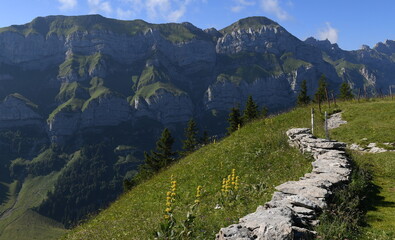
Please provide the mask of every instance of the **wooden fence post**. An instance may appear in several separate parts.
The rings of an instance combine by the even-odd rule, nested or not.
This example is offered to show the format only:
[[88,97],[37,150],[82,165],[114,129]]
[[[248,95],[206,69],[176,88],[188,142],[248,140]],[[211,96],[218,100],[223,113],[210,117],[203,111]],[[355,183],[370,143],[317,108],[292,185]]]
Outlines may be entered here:
[[311,108],[311,131],[314,136],[314,108]]
[[328,118],[326,110],[325,113],[325,135],[327,140],[329,140],[328,124]]

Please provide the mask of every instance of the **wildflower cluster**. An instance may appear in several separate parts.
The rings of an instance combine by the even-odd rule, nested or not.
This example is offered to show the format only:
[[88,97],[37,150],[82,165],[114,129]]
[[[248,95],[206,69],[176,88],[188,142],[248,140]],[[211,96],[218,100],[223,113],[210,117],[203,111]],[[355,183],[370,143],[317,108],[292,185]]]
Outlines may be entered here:
[[202,192],[202,186],[199,185],[196,189],[196,197],[193,205],[191,205],[189,210],[187,213],[185,220],[177,221],[173,214],[174,206],[176,199],[180,197],[177,194],[177,183],[172,174],[171,178],[169,191],[166,192],[166,207],[165,211],[164,220],[160,224],[159,229],[155,230],[153,234],[155,239],[164,239],[168,240],[185,239],[195,239],[193,235],[194,233],[194,221],[196,217],[194,211],[199,205]]
[[201,192],[202,190],[202,186],[199,185],[196,190],[196,194],[195,198],[196,196],[195,203],[198,204],[200,203]]
[[223,178],[221,192],[225,194],[229,194],[231,192],[229,191],[237,192],[239,188],[239,181],[240,177],[238,176],[236,176],[236,170],[232,168],[232,172],[227,178]]
[[173,174],[171,177],[171,184],[170,189],[166,194],[166,203],[165,216],[164,214],[165,219],[169,219],[172,213],[172,206],[175,201],[176,192],[177,188],[177,183],[174,179]]

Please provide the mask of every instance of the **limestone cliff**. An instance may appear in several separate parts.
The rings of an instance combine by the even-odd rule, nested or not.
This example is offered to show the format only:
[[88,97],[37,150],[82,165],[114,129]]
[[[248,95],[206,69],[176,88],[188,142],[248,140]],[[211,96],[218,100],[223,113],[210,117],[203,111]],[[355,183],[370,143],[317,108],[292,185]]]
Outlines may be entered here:
[[392,40],[377,44],[373,49],[369,48],[348,52],[327,41],[318,41],[312,38],[302,42],[277,23],[265,17],[245,18],[221,30],[211,29],[202,30],[189,23],[150,24],[141,20],[121,21],[105,18],[99,15],[71,17],[61,16],[40,17],[27,24],[0,29],[0,79],[3,83],[0,89],[0,97],[5,97],[14,92],[19,92],[37,104],[38,112],[18,105],[19,111],[25,120],[2,122],[0,127],[18,126],[23,122],[48,120],[49,133],[51,137],[70,136],[83,129],[116,125],[127,121],[133,122],[142,117],[147,117],[164,125],[184,122],[193,117],[210,114],[213,110],[227,112],[232,106],[244,103],[248,96],[252,95],[259,105],[268,107],[270,111],[279,111],[293,106],[302,81],[307,80],[310,96],[316,91],[318,78],[323,74],[327,77],[330,89],[336,94],[342,81],[349,81],[356,91],[360,88],[370,88],[371,95],[393,84],[394,62],[392,55],[395,50]]

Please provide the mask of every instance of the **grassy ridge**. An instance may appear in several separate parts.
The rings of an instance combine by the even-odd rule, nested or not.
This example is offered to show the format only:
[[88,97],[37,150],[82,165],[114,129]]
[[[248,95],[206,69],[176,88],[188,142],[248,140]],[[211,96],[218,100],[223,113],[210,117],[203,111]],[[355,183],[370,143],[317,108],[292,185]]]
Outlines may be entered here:
[[[373,186],[366,202],[367,213],[366,218],[367,226],[363,228],[364,232],[363,239],[395,239],[395,190],[394,186],[395,170],[395,152],[391,152],[376,154],[364,154],[353,152],[352,155],[354,160],[361,165],[367,165],[373,174]],[[376,143],[380,144],[388,142],[395,143],[394,127],[395,125],[395,102],[388,99],[386,100],[376,100],[365,102],[359,104],[352,102],[341,103],[340,107],[343,111],[343,117],[349,123],[338,128],[330,132],[333,138],[349,143],[357,143],[363,145],[369,143]]]
[[[51,189],[59,173],[53,173],[46,176],[33,177],[29,176],[25,179],[22,187],[19,192],[11,191],[8,201],[3,205],[8,208],[12,207],[12,215],[5,214],[0,221],[0,240],[18,239],[19,240],[30,240],[33,236],[39,239],[53,239],[62,235],[65,231],[61,225],[36,213],[32,212],[30,209],[39,205],[45,197],[47,192]],[[3,211],[6,209],[0,209]]]
[[[284,132],[291,127],[307,127],[309,123],[309,109],[303,108],[269,119],[257,121],[242,128],[230,136],[219,142],[204,147],[160,173],[150,180],[136,187],[122,196],[107,209],[86,223],[71,231],[64,239],[152,239],[154,230],[158,230],[160,222],[162,222],[165,206],[165,199],[171,175],[177,180],[177,198],[174,210],[175,217],[180,221],[184,220],[190,205],[194,202],[196,189],[199,184],[203,187],[201,202],[196,213],[194,237],[198,239],[208,239],[213,238],[220,228],[236,222],[239,217],[254,211],[256,207],[270,200],[275,186],[286,181],[296,179],[310,170],[310,160],[288,145]],[[214,209],[216,205],[220,203],[219,199],[222,179],[228,175],[232,169],[236,169],[236,173],[240,176],[241,185],[237,200],[223,204],[221,209]]]

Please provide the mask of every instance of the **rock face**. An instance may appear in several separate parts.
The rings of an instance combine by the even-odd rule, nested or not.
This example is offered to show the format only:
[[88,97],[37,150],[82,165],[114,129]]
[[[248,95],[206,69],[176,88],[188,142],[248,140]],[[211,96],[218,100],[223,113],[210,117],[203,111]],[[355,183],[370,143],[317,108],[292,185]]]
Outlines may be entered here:
[[[242,19],[221,30],[212,29],[202,30],[189,23],[175,24],[151,24],[140,20],[130,21],[119,21],[98,15],[72,17],[60,16],[39,17],[27,24],[0,29],[0,99],[17,91],[37,104],[42,113],[39,117],[48,120],[49,135],[56,136],[61,133],[69,136],[83,129],[115,124],[147,117],[164,125],[183,123],[192,117],[205,119],[214,112],[220,111],[226,115],[231,107],[244,104],[250,94],[258,105],[267,107],[272,113],[293,107],[303,79],[307,81],[308,95],[313,95],[318,86],[318,80],[322,74],[326,76],[330,89],[336,93],[342,81],[348,81],[355,90],[361,88],[363,93],[375,94],[393,84],[395,64],[392,55],[395,51],[392,40],[377,44],[373,49],[367,48],[350,52],[345,51],[327,41],[318,41],[312,38],[302,42],[277,23],[265,17],[254,17]],[[118,96],[109,98],[97,98],[104,88]],[[59,107],[69,109],[74,111],[59,111]],[[4,123],[2,127],[14,126],[10,120],[8,125]],[[15,127],[22,122],[15,121]],[[32,122],[37,116],[31,117]],[[106,115],[111,114],[111,120]]]
[[289,139],[290,144],[298,148],[304,153],[308,153],[312,155],[314,159],[312,172],[307,174],[298,181],[293,181],[287,182],[276,187],[277,192],[274,193],[271,201],[267,202],[264,206],[259,206],[256,211],[240,219],[238,223],[225,228],[222,228],[216,238],[222,240],[259,239],[271,240],[302,239],[314,239],[315,233],[311,228],[319,223],[317,218],[322,210],[326,208],[328,197],[332,194],[331,190],[335,186],[346,183],[350,179],[351,169],[350,164],[345,152],[346,143],[330,141],[323,139],[318,139],[312,136],[310,129],[302,128],[291,129],[286,133]]
[[35,111],[35,107],[30,104],[27,99],[22,96],[15,94],[6,97],[0,105],[0,127],[5,128],[23,126],[31,125],[36,126],[43,126],[44,122],[41,116]]
[[115,126],[123,122],[130,121],[132,120],[131,111],[131,107],[125,99],[112,95],[109,95],[100,97],[89,102],[83,111],[71,111],[68,109],[64,109],[57,113],[52,119],[48,120],[49,130],[52,142],[63,143],[66,138],[71,136],[80,129],[95,127],[111,126]]

